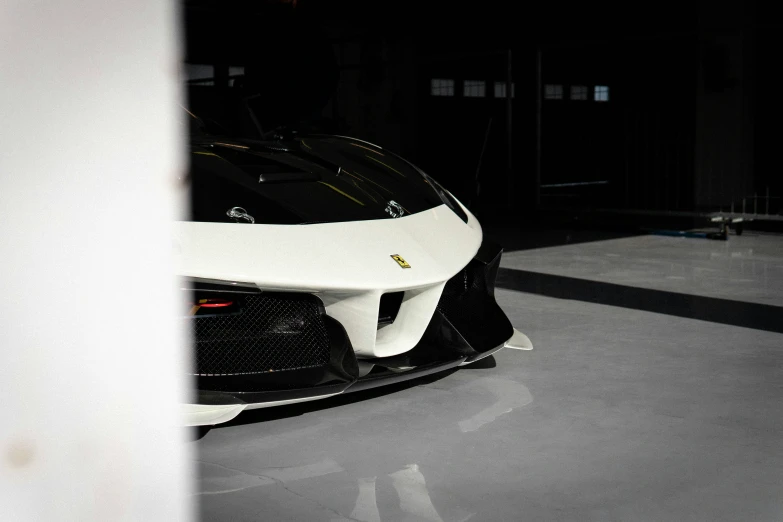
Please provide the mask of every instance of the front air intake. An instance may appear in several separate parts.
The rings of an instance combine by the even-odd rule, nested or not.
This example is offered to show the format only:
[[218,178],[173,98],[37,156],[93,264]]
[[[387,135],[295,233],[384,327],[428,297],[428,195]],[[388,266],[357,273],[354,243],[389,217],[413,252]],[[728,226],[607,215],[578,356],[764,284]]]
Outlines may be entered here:
[[379,305],[378,327],[384,326],[393,323],[398,313],[402,303],[404,295],[404,292],[393,292],[382,294]]
[[[240,309],[232,313],[193,317],[186,320],[193,333],[195,344],[195,374],[201,376],[216,376],[249,375],[326,366],[330,360],[330,341],[324,321],[322,304],[318,298],[309,294],[267,293],[233,294],[220,293],[216,295],[224,299],[228,297],[238,302]],[[200,297],[207,295],[201,292]]]

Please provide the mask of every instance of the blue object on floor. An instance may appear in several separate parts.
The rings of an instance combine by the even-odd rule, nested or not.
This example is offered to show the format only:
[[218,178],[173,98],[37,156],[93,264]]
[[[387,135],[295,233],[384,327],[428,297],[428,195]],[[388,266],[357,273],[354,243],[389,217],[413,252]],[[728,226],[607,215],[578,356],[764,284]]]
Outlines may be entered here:
[[669,236],[715,239],[726,240],[728,235],[724,232],[715,232],[693,231],[660,230],[652,230],[648,232],[653,235]]

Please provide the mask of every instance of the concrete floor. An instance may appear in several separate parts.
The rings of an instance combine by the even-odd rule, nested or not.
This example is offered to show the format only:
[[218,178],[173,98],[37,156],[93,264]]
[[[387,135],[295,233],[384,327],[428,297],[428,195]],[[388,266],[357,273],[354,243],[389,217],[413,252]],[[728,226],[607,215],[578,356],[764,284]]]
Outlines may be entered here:
[[[536,348],[533,352],[503,350],[487,363],[411,383],[307,404],[245,413],[231,424],[214,428],[196,441],[197,500],[203,521],[500,521],[504,520],[613,521],[783,521],[783,242],[783,237],[745,235],[724,241],[645,236],[506,253],[502,281],[522,280],[532,272],[562,278],[564,289],[576,281],[590,281],[589,298],[566,299],[499,288],[496,296],[516,327],[529,334]],[[652,312],[642,302],[651,294],[633,294],[640,289],[659,292],[653,296],[664,304],[687,293],[696,305]],[[722,323],[721,314],[700,321],[699,309],[721,306],[742,319]],[[741,325],[759,310],[770,319],[751,329]],[[611,294],[625,291],[624,306],[616,306]]]

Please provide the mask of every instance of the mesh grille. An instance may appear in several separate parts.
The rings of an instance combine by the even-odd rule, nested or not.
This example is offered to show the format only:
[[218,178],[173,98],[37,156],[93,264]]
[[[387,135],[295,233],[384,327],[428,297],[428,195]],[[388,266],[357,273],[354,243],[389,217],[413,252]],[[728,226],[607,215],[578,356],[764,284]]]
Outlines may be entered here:
[[325,366],[330,360],[330,346],[328,336],[316,298],[308,295],[294,296],[266,293],[246,296],[244,311],[236,315],[196,318],[188,321],[193,330],[196,348],[196,374],[206,376],[251,374]]

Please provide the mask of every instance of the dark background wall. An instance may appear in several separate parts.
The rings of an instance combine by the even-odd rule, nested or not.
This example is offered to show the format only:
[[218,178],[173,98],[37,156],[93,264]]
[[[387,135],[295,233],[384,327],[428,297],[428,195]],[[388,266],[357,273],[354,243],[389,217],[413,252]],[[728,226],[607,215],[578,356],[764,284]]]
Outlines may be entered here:
[[[243,96],[252,91],[263,94],[253,102],[266,130],[285,123],[354,135],[403,154],[440,180],[485,219],[503,219],[541,209],[617,209],[655,211],[690,211],[726,208],[757,192],[783,196],[777,154],[783,105],[776,94],[781,22],[771,7],[753,2],[669,2],[621,7],[572,2],[524,7],[495,1],[457,10],[450,4],[298,0],[294,2],[232,3],[233,9],[204,0],[185,2],[188,63],[217,65],[216,71],[243,65],[247,76],[242,90],[219,77],[214,86],[191,87],[191,105],[240,133],[258,132],[243,112]],[[510,62],[514,87],[512,102],[494,96],[495,82],[507,82]],[[432,96],[432,79],[453,79],[454,96]],[[485,81],[484,97],[463,96],[464,81]],[[570,87],[587,87],[589,100],[570,100]],[[595,85],[609,88],[609,101],[598,102],[593,99]],[[547,85],[562,86],[563,99],[545,99]]]
[[699,63],[696,102],[696,141],[694,175],[695,205],[702,206],[726,205],[734,195],[751,195],[754,187],[753,116],[752,94],[754,87],[754,50],[752,34],[754,22],[753,3],[713,4],[702,2],[698,21]]

